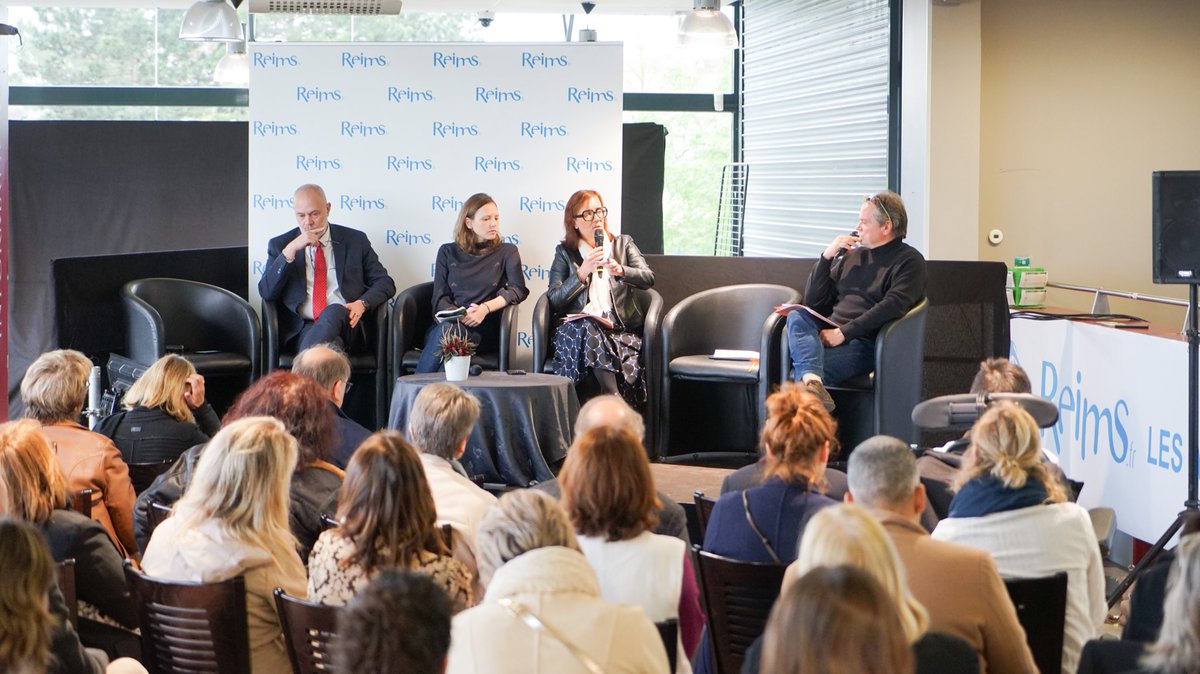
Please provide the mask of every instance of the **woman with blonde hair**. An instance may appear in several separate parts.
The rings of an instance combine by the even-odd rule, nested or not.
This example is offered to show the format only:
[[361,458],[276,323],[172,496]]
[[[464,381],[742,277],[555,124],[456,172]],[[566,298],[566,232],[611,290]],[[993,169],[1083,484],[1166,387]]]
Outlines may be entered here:
[[570,448],[559,479],[562,491],[562,502],[576,530],[580,547],[599,577],[602,597],[609,601],[639,605],[655,623],[675,619],[679,620],[679,672],[690,672],[689,660],[699,641],[704,621],[699,604],[699,592],[684,541],[678,538],[653,533],[657,520],[656,509],[660,507],[646,453],[639,440],[628,430],[598,425],[578,437]]
[[[80,606],[79,625],[82,639],[89,645],[115,652],[114,646],[121,637],[112,627],[96,625],[96,621],[112,622],[131,630],[139,627],[135,607],[127,587],[122,566],[124,560],[102,526],[93,520],[66,508],[64,479],[49,443],[34,420],[22,420],[0,424],[0,514],[16,517],[36,526],[45,538],[54,561],[75,560],[76,591]],[[128,638],[137,639],[130,632]]]
[[322,533],[314,546],[308,563],[310,600],[326,604],[345,605],[381,571],[388,569],[414,570],[429,575],[452,599],[455,612],[473,605],[472,579],[465,565],[451,556],[440,529],[436,525],[437,513],[418,453],[397,431],[380,431],[368,437],[351,457],[341,491],[338,515],[341,524]]
[[25,416],[40,423],[42,431],[53,445],[69,491],[73,493],[92,488],[92,517],[102,524],[124,557],[136,557],[138,549],[133,528],[133,509],[135,497],[127,466],[118,449],[109,438],[87,429],[78,422],[85,402],[92,362],[81,353],[73,350],[58,350],[44,353],[28,368],[21,382],[21,395],[26,407]]
[[1097,540],[1086,510],[1065,500],[1064,490],[1041,459],[1039,427],[1029,414],[1014,404],[1000,404],[987,409],[971,430],[971,439],[947,518],[940,521],[932,537],[987,550],[993,557],[1001,576],[1017,578],[1045,577],[1064,570],[1068,575],[1067,607],[1062,664],[1063,672],[1075,672],[1083,645],[1097,634],[1107,612],[1104,577]]
[[851,565],[830,567],[819,566],[800,577],[782,592],[771,611],[762,640],[762,672],[777,674],[912,674],[914,670],[913,656],[892,597],[875,578],[863,570]]
[[307,594],[305,570],[296,549],[296,541],[288,525],[289,483],[297,461],[297,443],[279,420],[268,417],[248,417],[229,423],[208,443],[195,468],[195,473],[183,497],[175,504],[173,515],[154,530],[142,562],[146,574],[170,580],[197,582],[218,582],[240,575],[245,579],[251,667],[255,674],[286,674],[291,672],[272,592],[278,586],[289,594],[303,599]]
[[979,671],[978,657],[973,647],[964,640],[950,635],[928,632],[929,617],[925,609],[909,590],[903,565],[890,538],[881,524],[864,509],[851,503],[843,503],[821,511],[812,518],[801,541],[797,559],[787,570],[783,584],[783,594],[802,576],[819,567],[850,566],[862,570],[877,582],[890,599],[890,604],[899,620],[905,642],[912,646],[916,674],[962,674]]
[[478,353],[494,353],[499,350],[500,314],[507,305],[521,303],[528,295],[520,254],[516,245],[502,241],[500,230],[500,216],[495,201],[488,194],[478,193],[467,198],[458,213],[454,228],[454,241],[442,245],[437,252],[434,268],[432,312],[460,312],[436,323],[427,332],[416,371],[420,373],[435,372],[444,368],[438,355],[440,340],[446,330],[460,330],[476,344]]
[[188,448],[208,441],[220,428],[220,422],[213,408],[205,399],[204,379],[189,361],[177,355],[167,354],[153,363],[126,392],[123,399],[125,410],[108,416],[97,426],[97,431],[113,440],[127,463],[153,463],[174,460]]

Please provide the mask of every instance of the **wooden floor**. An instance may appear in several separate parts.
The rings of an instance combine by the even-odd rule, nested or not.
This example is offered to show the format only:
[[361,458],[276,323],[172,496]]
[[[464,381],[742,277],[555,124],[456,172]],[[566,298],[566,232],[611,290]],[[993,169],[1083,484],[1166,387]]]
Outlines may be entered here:
[[651,469],[657,489],[668,495],[678,503],[693,503],[693,492],[700,491],[714,500],[719,494],[722,480],[734,470],[728,469],[657,463],[651,463]]

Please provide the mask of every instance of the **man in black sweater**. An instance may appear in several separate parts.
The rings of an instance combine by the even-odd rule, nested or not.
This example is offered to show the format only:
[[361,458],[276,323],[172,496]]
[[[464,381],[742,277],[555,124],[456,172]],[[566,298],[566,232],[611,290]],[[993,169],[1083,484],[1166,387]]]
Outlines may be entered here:
[[830,320],[830,325],[802,310],[790,312],[787,321],[788,341],[794,368],[793,379],[806,385],[832,411],[835,405],[824,384],[834,385],[874,370],[874,337],[885,324],[901,317],[924,297],[926,284],[926,265],[921,252],[903,242],[907,232],[907,215],[901,196],[889,190],[864,199],[854,235],[838,235],[823,252],[808,278],[803,303]]

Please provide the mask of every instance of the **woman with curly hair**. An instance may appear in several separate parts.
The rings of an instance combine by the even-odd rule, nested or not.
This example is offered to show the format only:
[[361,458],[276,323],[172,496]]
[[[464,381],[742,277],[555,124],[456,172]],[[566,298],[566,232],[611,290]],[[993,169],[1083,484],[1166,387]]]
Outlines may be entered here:
[[1041,459],[1041,446],[1038,425],[1028,413],[1014,404],[998,404],[987,410],[975,423],[949,514],[935,529],[932,537],[987,550],[993,557],[1001,576],[1016,578],[1044,577],[1064,570],[1069,575],[1062,666],[1064,672],[1075,672],[1081,650],[1103,625],[1107,610],[1104,575],[1098,545],[1088,513],[1080,506],[1066,501],[1064,490]]
[[381,571],[387,569],[407,569],[427,574],[453,599],[456,612],[472,605],[472,580],[465,565],[452,558],[436,522],[435,505],[417,452],[397,431],[380,431],[365,440],[351,457],[341,492],[338,514],[341,524],[322,533],[315,544],[309,562],[309,599],[326,604],[345,605]]

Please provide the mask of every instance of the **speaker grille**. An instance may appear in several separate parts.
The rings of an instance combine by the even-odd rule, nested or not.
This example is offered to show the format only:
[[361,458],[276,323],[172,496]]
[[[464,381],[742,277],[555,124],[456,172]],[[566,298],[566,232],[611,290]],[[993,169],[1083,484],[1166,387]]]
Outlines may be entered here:
[[1153,267],[1155,283],[1200,283],[1200,171],[1162,171],[1153,173]]

